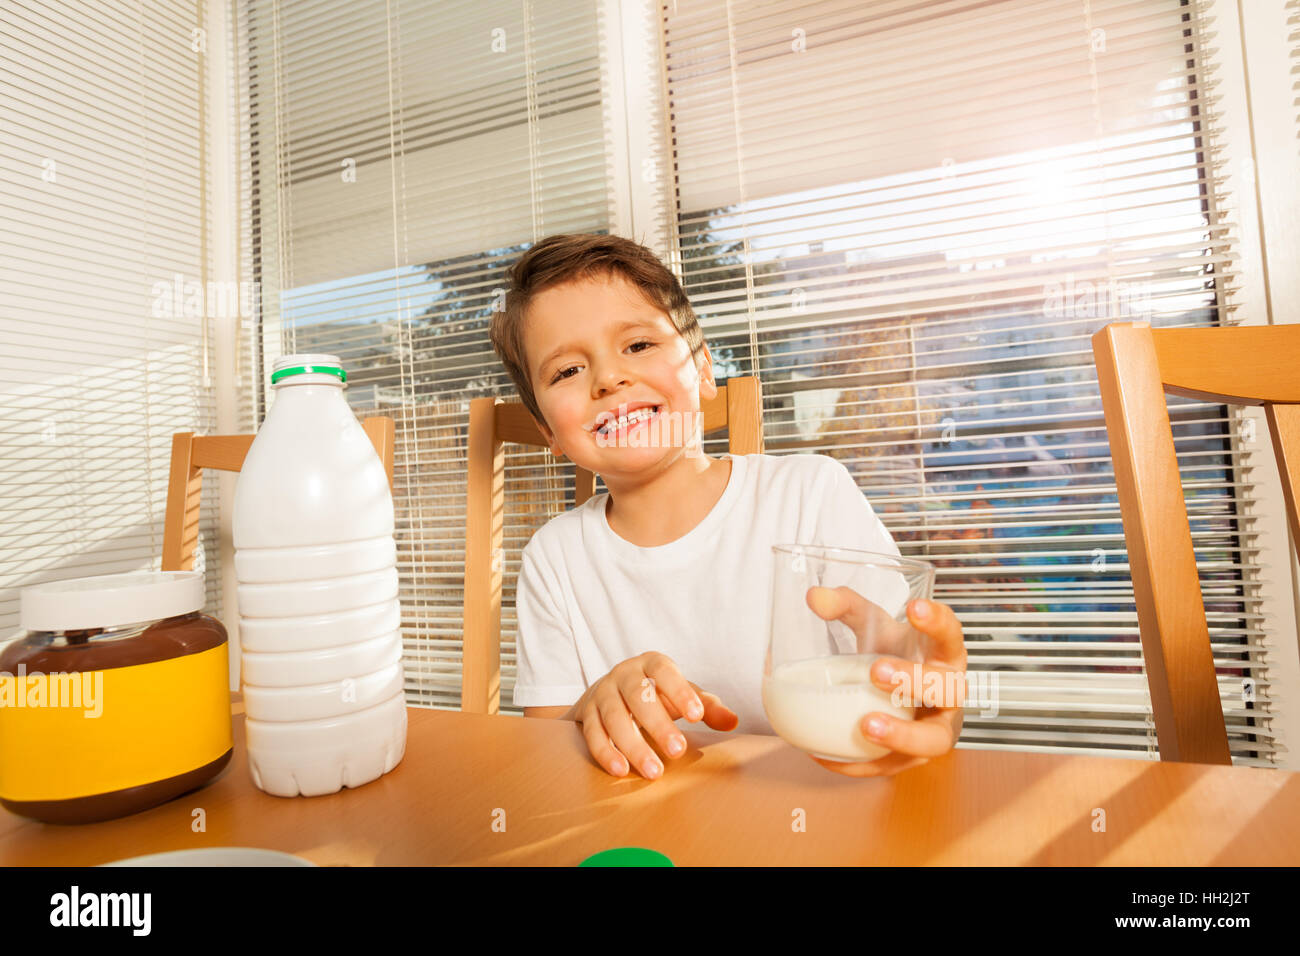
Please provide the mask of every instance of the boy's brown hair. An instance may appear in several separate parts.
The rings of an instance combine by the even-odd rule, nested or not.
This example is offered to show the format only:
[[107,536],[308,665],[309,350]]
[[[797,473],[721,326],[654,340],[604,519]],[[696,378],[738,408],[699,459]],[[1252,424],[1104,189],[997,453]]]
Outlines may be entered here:
[[550,287],[599,275],[618,274],[640,289],[646,300],[667,314],[688,346],[693,359],[703,350],[704,337],[696,316],[676,276],[648,248],[624,237],[595,234],[564,234],[547,237],[526,251],[508,271],[510,286],[505,297],[504,310],[493,313],[489,334],[494,348],[515,385],[522,402],[536,421],[545,423],[534,393],[524,346],[524,319],[534,297]]

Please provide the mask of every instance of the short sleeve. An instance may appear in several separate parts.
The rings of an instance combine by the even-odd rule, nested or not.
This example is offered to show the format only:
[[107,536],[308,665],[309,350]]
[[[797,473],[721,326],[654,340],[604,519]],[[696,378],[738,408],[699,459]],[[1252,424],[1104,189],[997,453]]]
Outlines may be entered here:
[[553,580],[552,569],[537,560],[531,543],[524,550],[516,587],[516,612],[518,627],[516,646],[517,674],[513,697],[514,706],[521,707],[573,705],[586,689],[572,631],[558,602],[558,583]]
[[898,555],[899,551],[892,537],[843,463],[828,456],[821,456],[829,463],[825,470],[830,473],[830,493],[825,495],[824,505],[819,512],[819,529],[823,545]]
[[[828,462],[829,489],[819,510],[818,528],[820,545],[899,556],[900,552],[892,536],[857,485],[852,475],[840,461],[825,456]],[[883,570],[877,573],[871,598],[893,616],[899,617],[907,601],[908,590],[905,578],[896,571]]]

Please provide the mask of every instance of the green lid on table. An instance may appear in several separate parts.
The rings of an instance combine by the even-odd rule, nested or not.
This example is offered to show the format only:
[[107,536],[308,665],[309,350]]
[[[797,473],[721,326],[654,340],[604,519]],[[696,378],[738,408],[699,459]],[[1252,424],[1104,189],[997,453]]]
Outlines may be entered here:
[[673,867],[674,865],[668,857],[654,850],[636,847],[624,847],[605,850],[593,855],[580,863],[579,867]]

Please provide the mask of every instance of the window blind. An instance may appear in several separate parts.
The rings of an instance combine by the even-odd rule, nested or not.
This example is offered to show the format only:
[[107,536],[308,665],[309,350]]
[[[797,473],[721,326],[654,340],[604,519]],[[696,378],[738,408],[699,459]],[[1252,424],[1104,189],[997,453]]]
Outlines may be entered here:
[[[685,3],[662,3],[663,74],[675,146],[675,194],[669,197],[684,285],[722,367],[762,378],[767,452],[829,454],[847,466],[903,551],[937,565],[936,598],[951,605],[965,625],[972,689],[998,701],[968,704],[960,746],[1156,758],[1156,743],[1119,506],[1090,345],[1090,335],[1110,321],[1145,321],[1162,328],[1262,322],[1235,308],[1234,227],[1223,209],[1211,24],[1198,3],[1185,0],[1012,0],[974,5],[962,2]],[[1272,637],[1264,627],[1272,592],[1258,565],[1254,534],[1261,521],[1282,520],[1252,507],[1267,448],[1241,440],[1238,413],[1217,405],[1171,397],[1170,410],[1233,762],[1269,766],[1283,746],[1268,725],[1282,703],[1266,672]]]
[[254,138],[258,82],[252,71],[251,51],[243,33],[249,26],[242,4],[230,4],[224,12],[229,48],[228,98],[231,107],[228,119],[234,138],[235,207],[230,210],[235,231],[237,273],[248,285],[246,310],[241,312],[236,329],[232,382],[234,389],[236,428],[239,433],[255,433],[260,425],[259,409],[263,412],[266,377],[262,374],[259,326],[267,305],[263,293],[264,281],[262,255],[260,174],[264,173]]
[[[251,363],[263,375],[276,355],[292,351],[338,354],[349,373],[346,397],[358,415],[389,414],[396,424],[394,479],[407,698],[413,704],[459,708],[469,398],[481,395],[514,396],[514,390],[490,345],[487,326],[509,265],[531,244],[555,232],[608,232],[613,199],[603,5],[593,0],[451,3],[247,0],[238,9],[249,145],[248,237],[253,268],[261,284],[261,316],[248,344]],[[509,711],[514,679],[513,586],[521,550],[532,532],[572,499],[572,480],[544,451],[511,446],[507,449],[502,677],[503,710]],[[260,422],[273,391],[252,400]]]
[[[1285,7],[1285,26],[1288,31],[1287,35],[1290,42],[1290,60],[1292,76],[1300,76],[1300,0],[1287,0]],[[1297,133],[1300,134],[1300,99],[1295,100]],[[1300,94],[1300,80],[1295,80],[1292,85],[1291,89]]]
[[[195,3],[160,0],[145,4],[5,3],[0,29],[0,464],[0,640],[16,636],[21,588],[43,581],[160,568],[172,433],[213,431],[214,420],[204,234],[208,168],[202,142],[204,79],[200,8]],[[204,488],[196,567],[208,571],[208,614],[221,615],[215,482]]]

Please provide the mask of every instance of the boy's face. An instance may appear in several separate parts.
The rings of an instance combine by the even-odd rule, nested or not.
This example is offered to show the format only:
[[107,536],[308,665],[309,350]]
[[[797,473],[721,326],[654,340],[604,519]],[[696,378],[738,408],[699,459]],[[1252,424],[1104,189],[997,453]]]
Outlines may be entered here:
[[[537,423],[553,451],[606,478],[635,475],[682,455],[694,431],[702,401],[717,395],[707,344],[696,357],[666,314],[645,299],[638,288],[616,273],[554,286],[534,297],[525,322],[524,341],[535,396],[546,421]],[[657,418],[609,435],[599,435],[595,427],[622,414],[622,405],[657,404]],[[634,321],[636,327],[620,327]]]

